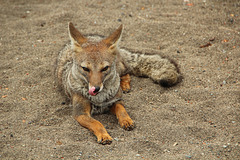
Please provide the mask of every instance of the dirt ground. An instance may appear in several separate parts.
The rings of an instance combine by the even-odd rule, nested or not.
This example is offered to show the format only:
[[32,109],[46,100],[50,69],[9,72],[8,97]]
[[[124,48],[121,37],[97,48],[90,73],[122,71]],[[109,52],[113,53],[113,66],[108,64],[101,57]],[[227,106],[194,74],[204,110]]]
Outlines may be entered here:
[[[240,34],[240,2],[236,0],[189,0],[144,0],[139,1],[127,0],[91,0],[70,0],[66,1],[60,0],[0,0],[0,159],[157,159],[240,159]],[[58,53],[69,40],[67,26],[71,20],[83,34],[93,34],[108,35],[117,28],[120,24],[124,24],[125,28],[120,46],[130,49],[169,56],[179,64],[184,78],[182,82],[175,86],[167,89],[155,84],[149,79],[132,76],[132,92],[123,95],[127,110],[137,126],[133,131],[125,131],[119,126],[116,117],[110,114],[96,115],[96,119],[103,123],[109,133],[114,139],[113,144],[104,146],[97,143],[94,135],[86,129],[81,127],[72,117],[72,109],[65,97],[57,90],[53,71],[56,58]]]

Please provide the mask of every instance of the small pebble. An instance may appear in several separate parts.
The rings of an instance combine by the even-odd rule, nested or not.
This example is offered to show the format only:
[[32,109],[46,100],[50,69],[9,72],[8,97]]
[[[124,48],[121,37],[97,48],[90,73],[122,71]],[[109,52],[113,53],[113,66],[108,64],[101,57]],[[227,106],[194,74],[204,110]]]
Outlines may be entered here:
[[46,23],[44,22],[39,25],[42,27],[44,27]]
[[227,148],[228,146],[227,145],[223,145],[223,148]]
[[185,157],[191,159],[193,157],[190,155],[185,155]]
[[226,81],[224,79],[223,84],[226,84]]
[[173,146],[177,146],[178,144],[176,141],[173,145]]
[[140,157],[140,154],[136,154],[137,157]]

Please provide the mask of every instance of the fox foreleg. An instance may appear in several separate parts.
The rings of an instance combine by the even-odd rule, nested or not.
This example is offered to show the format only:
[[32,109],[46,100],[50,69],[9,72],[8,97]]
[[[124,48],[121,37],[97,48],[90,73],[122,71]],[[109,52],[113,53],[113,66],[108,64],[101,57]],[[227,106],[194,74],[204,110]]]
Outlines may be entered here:
[[107,132],[103,125],[98,121],[91,117],[91,105],[89,101],[81,96],[77,95],[73,95],[72,101],[74,109],[74,118],[78,121],[81,126],[86,128],[93,132],[94,134],[97,138],[97,142],[104,145],[107,144],[111,144],[112,142],[112,138]]
[[126,110],[123,105],[121,101],[113,105],[112,109],[111,107],[111,112],[116,115],[117,118],[121,127],[128,131],[133,130],[134,126],[134,122],[133,121],[130,117],[126,111]]

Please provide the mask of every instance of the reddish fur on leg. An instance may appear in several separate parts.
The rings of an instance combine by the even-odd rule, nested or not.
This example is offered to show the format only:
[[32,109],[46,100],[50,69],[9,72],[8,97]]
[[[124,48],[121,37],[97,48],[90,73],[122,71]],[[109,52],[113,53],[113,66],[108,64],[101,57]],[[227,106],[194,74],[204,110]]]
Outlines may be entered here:
[[98,143],[105,144],[111,144],[112,142],[112,138],[107,132],[103,125],[98,121],[89,116],[85,115],[81,115],[77,117],[76,116],[76,120],[80,123],[80,125],[88,129],[94,133],[97,138]]
[[75,115],[74,114],[75,119],[79,122],[80,125],[88,129],[94,133],[97,138],[98,143],[105,144],[111,144],[112,140],[111,136],[109,135],[103,125],[98,121],[91,117],[90,113],[91,111],[91,106],[88,100],[82,96],[81,96],[77,94],[73,94],[73,103]]
[[130,83],[131,79],[129,74],[127,74],[125,75],[121,77],[120,76],[121,80],[120,85],[124,93],[125,92],[129,92],[131,88],[130,87]]
[[119,122],[120,126],[126,130],[128,130],[128,131],[133,129],[134,127],[134,123],[133,121],[128,114],[125,109],[123,105],[118,103],[116,104],[111,108],[111,112],[115,114]]

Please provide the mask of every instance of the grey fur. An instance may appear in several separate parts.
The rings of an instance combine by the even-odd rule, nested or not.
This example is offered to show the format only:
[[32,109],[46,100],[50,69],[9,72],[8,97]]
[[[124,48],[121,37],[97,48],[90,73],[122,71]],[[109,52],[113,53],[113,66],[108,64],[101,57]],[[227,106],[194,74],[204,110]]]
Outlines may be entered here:
[[81,75],[77,69],[77,65],[73,58],[74,57],[74,53],[71,48],[71,44],[70,46],[69,44],[64,47],[64,49],[60,51],[58,59],[57,70],[57,74],[59,85],[63,87],[65,91],[65,92],[71,99],[72,93],[72,92],[80,94],[86,98],[91,102],[92,106],[92,114],[99,113],[106,111],[106,109],[114,103],[120,100],[120,98],[114,98],[118,91],[120,87],[120,78],[116,71],[116,65],[112,66],[115,67],[111,69],[114,71],[110,73],[108,80],[105,81],[103,90],[98,94],[95,96],[91,96],[88,92],[88,85]]
[[175,84],[178,80],[180,76],[179,70],[175,64],[168,59],[164,58],[159,55],[149,55],[138,53],[133,53],[125,49],[120,49],[120,53],[122,57],[124,57],[127,65],[128,63],[130,70],[130,72],[136,76],[148,77],[152,79],[155,83],[160,83],[166,80],[167,86],[171,86]]

